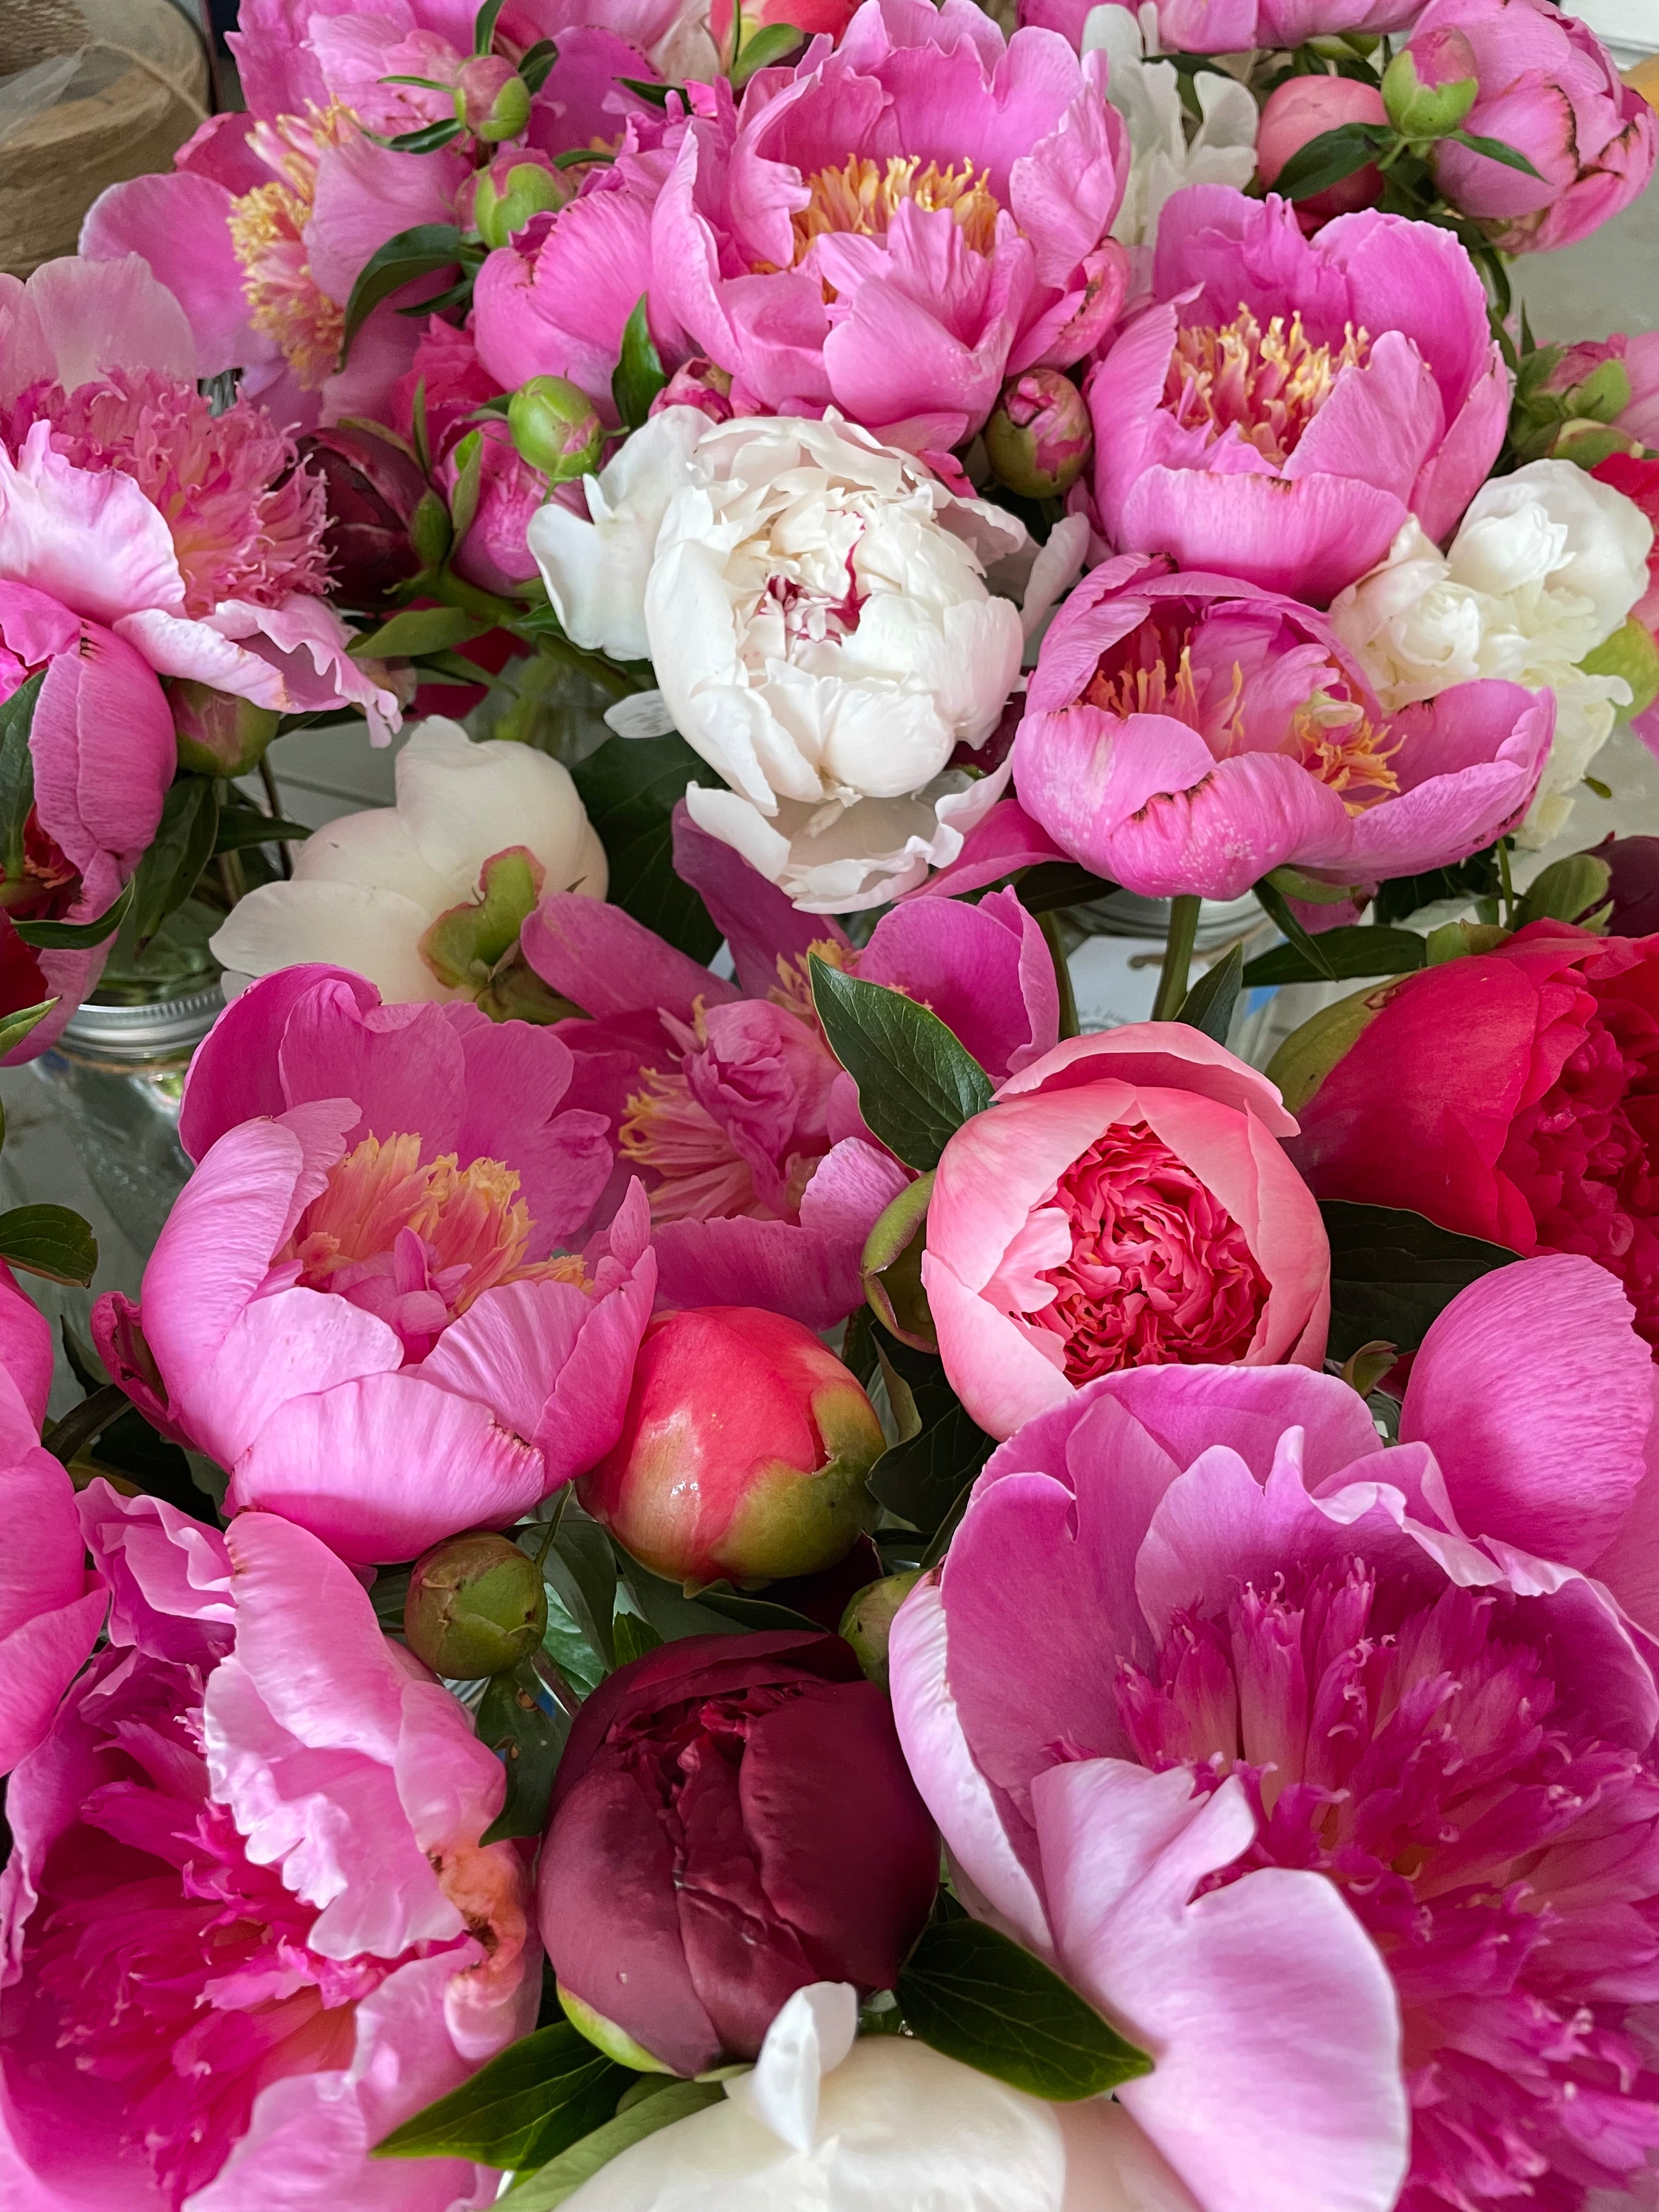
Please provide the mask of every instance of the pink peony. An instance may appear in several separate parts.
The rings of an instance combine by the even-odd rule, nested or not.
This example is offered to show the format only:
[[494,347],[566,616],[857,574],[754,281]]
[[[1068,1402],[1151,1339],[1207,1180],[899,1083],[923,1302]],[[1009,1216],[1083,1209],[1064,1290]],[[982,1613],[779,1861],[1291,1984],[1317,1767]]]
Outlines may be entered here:
[[735,376],[742,411],[842,415],[916,451],[954,446],[986,420],[1006,374],[1036,366],[1064,367],[1087,356],[1118,313],[1127,278],[1127,258],[1109,234],[1124,189],[1127,145],[1122,121],[1104,99],[1102,58],[1079,58],[1053,33],[1029,29],[1008,40],[970,0],[866,0],[832,54],[813,46],[798,69],[758,71],[735,109],[723,83],[697,99],[651,214],[652,305],[684,328],[696,350]]
[[228,1506],[278,1510],[356,1562],[404,1559],[465,1526],[504,1525],[603,1455],[618,1435],[636,1346],[651,1310],[655,1276],[642,1194],[631,1196],[585,1258],[558,1254],[591,1213],[611,1169],[604,1121],[591,1112],[560,1109],[574,1067],[568,1048],[546,1030],[490,1021],[469,1004],[382,1006],[374,987],[341,970],[300,966],[255,983],[228,1009],[193,1060],[181,1111],[181,1140],[199,1164],[165,1226],[143,1277],[142,1309],[113,1294],[100,1300],[94,1325],[106,1362],[143,1409],[230,1471]]
[[1628,381],[1631,398],[1613,420],[1613,427],[1621,429],[1650,450],[1659,449],[1659,332],[1616,333],[1605,341],[1583,341],[1564,349],[1543,389],[1553,393],[1569,393],[1609,362],[1618,362]]
[[1638,90],[1625,85],[1610,55],[1586,24],[1546,0],[1432,0],[1416,25],[1414,40],[1449,28],[1462,33],[1474,52],[1480,91],[1462,126],[1469,133],[1498,140],[1524,155],[1538,174],[1531,177],[1447,138],[1437,143],[1431,160],[1443,196],[1461,212],[1480,221],[1503,250],[1512,252],[1561,247],[1583,239],[1640,195],[1653,173],[1659,133],[1653,110]]
[[974,1909],[1041,1949],[1157,2063],[1116,2094],[1208,2212],[1504,2212],[1520,2201],[1578,2212],[1589,2193],[1638,2183],[1659,2139],[1659,2087],[1640,2011],[1659,1996],[1659,1802],[1653,1483],[1643,1457],[1654,1413],[1650,1366],[1618,1286],[1586,1261],[1559,1257],[1504,1268],[1461,1293],[1431,1329],[1413,1369],[1397,1449],[1383,1449],[1364,1401],[1337,1377],[1285,1369],[1165,1369],[1108,1376],[1027,1427],[988,1462],[941,1572],[916,1589],[896,1622],[890,1654],[900,1737]]
[[545,479],[519,455],[507,424],[501,417],[477,418],[476,410],[486,401],[499,396],[502,388],[482,363],[471,337],[434,315],[425,327],[410,367],[392,394],[392,423],[406,439],[412,436],[416,392],[425,411],[426,437],[438,487],[453,506],[462,466],[456,449],[475,432],[481,441],[477,490],[471,521],[450,555],[451,564],[462,579],[491,592],[511,595],[538,572],[525,538],[528,522],[548,495]]
[[396,698],[349,657],[349,634],[326,600],[324,490],[299,465],[293,444],[261,407],[240,398],[219,415],[173,365],[184,343],[177,306],[137,262],[66,261],[49,264],[1,304],[29,362],[47,362],[24,386],[12,372],[0,374],[0,571],[116,633],[160,675],[191,678],[280,713],[362,707],[377,741],[385,743],[398,720]]
[[1370,210],[1341,217],[1304,240],[1291,206],[1273,197],[1261,204],[1224,185],[1196,185],[1174,194],[1162,210],[1153,274],[1154,302],[1121,331],[1089,381],[1096,435],[1095,495],[1103,532],[1121,550],[1171,552],[1183,567],[1210,569],[1322,605],[1382,559],[1409,514],[1437,540],[1449,535],[1497,458],[1508,416],[1510,381],[1487,321],[1485,290],[1464,247],[1444,228]]
[[372,2164],[374,2143],[533,2025],[540,1985],[526,1871],[514,1845],[478,1840],[502,1803],[503,1774],[458,1702],[402,1647],[383,1638],[359,1582],[310,1534],[273,1515],[242,1515],[223,1537],[147,1499],[125,1500],[98,1481],[82,1501],[93,1547],[142,1562],[141,1577],[122,1565],[131,1607],[67,1697],[47,1740],[12,1776],[7,1808],[17,1842],[0,1884],[7,1965],[0,2008],[0,2172],[17,2212],[117,2204],[137,2212],[246,2212],[252,2205],[447,2212],[492,2201],[501,2177],[462,2160]]
[[22,823],[19,849],[4,856],[0,890],[0,1018],[55,998],[57,1005],[7,1056],[9,1062],[33,1058],[53,1042],[98,979],[109,948],[39,950],[27,946],[12,928],[12,919],[94,921],[108,911],[155,833],[176,760],[173,718],[158,678],[133,647],[99,623],[85,620],[56,597],[20,582],[0,581],[0,702],[11,698],[35,675],[42,678],[30,722],[28,748],[34,793]]
[[1133,1024],[1063,1042],[1003,1083],[991,1106],[960,1127],[945,1146],[929,1206],[922,1276],[947,1377],[969,1413],[991,1435],[1006,1438],[1037,1413],[1071,1404],[1081,1387],[1123,1368],[1172,1364],[1320,1364],[1329,1311],[1328,1245],[1316,1204],[1279,1143],[1297,1129],[1271,1084],[1198,1031],[1176,1023]]
[[594,1018],[557,1025],[577,1060],[573,1097],[607,1115],[621,1153],[618,1172],[636,1171],[649,1194],[662,1293],[672,1304],[763,1305],[817,1328],[830,1328],[862,1302],[860,1258],[870,1226],[909,1177],[872,1143],[858,1109],[856,1088],[829,1050],[812,1006],[809,952],[928,1004],[1000,1079],[1047,1050],[1058,1036],[1058,1009],[1052,963],[1040,929],[1010,892],[994,893],[975,908],[945,900],[918,902],[884,915],[861,952],[828,917],[804,915],[727,847],[697,830],[680,808],[675,820],[675,866],[702,896],[733,951],[737,983],[715,977],[613,907],[560,895],[546,899],[522,932],[525,957],[547,982]]
[[1493,680],[1462,684],[1389,718],[1322,616],[1273,592],[1127,556],[1096,568],[1064,605],[1044,639],[1012,756],[1023,805],[1073,858],[1141,895],[1232,898],[1285,863],[1341,883],[1366,884],[1449,864],[1488,844],[1524,815],[1548,755],[1554,721],[1554,697]]
[[[1314,38],[1396,31],[1410,26],[1421,0],[1152,0],[1157,13],[1158,48],[1164,52],[1230,53],[1256,48],[1293,48]],[[1090,10],[1101,0],[1019,0],[1019,21],[1054,27],[1079,46]],[[1116,3],[1135,13],[1146,0],[1115,0]]]

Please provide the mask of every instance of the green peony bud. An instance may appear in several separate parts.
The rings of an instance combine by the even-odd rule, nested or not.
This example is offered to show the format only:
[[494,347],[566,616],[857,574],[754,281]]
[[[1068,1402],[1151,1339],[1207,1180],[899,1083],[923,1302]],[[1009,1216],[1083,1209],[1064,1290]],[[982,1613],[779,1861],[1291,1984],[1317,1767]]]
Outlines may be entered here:
[[1474,104],[1480,90],[1477,61],[1473,47],[1462,31],[1447,27],[1429,30],[1411,41],[1389,64],[1382,78],[1382,94],[1389,118],[1405,137],[1421,140],[1444,137],[1459,129]]
[[491,250],[503,247],[538,213],[556,211],[574,196],[572,187],[563,176],[534,161],[516,156],[500,155],[475,178],[472,222],[483,244]]
[[185,769],[219,777],[239,777],[256,769],[280,726],[280,714],[191,678],[171,678],[165,687],[173,714],[179,766]]
[[520,455],[555,484],[582,477],[596,468],[604,443],[604,429],[592,404],[580,389],[565,378],[544,374],[531,378],[511,396],[507,414],[508,428]]
[[415,1562],[404,1610],[404,1634],[411,1650],[437,1674],[453,1680],[474,1680],[498,1674],[529,1657],[541,1644],[547,1623],[546,1595],[538,1565],[504,1534],[479,1529],[445,1540]]
[[984,430],[986,453],[999,480],[1016,495],[1032,499],[1060,497],[1076,481],[1092,453],[1093,434],[1089,410],[1077,385],[1056,369],[1037,368],[1008,380]]
[[902,1604],[921,1577],[921,1569],[888,1576],[858,1592],[848,1605],[840,1623],[839,1634],[850,1644],[866,1678],[886,1690],[889,1680],[889,1640],[892,1623]]
[[921,1262],[926,1244],[927,1209],[935,1178],[931,1171],[905,1187],[872,1226],[861,1257],[861,1274],[867,1302],[878,1320],[900,1340],[922,1351],[937,1352],[938,1341],[921,1275]]

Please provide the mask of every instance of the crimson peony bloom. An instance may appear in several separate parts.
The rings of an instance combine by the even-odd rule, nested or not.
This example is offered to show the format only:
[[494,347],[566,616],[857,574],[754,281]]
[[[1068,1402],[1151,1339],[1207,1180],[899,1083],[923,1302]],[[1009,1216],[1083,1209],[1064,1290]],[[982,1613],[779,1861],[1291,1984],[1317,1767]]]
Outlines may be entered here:
[[1659,1347],[1659,1196],[1651,1151],[1659,1121],[1659,938],[1601,939],[1555,921],[1534,923],[1493,951],[1416,972],[1370,994],[1375,1016],[1305,1104],[1291,1153],[1317,1196],[1413,1209],[1450,1229],[1528,1253],[1570,1252],[1593,1257],[1619,1277],[1635,1308],[1638,1332]]
[[696,2074],[726,2058],[755,2058],[775,2014],[794,1990],[826,1979],[889,1989],[929,1912],[938,1883],[938,1838],[902,1761],[886,1695],[862,1678],[850,1648],[836,1636],[782,1632],[676,1640],[618,1669],[581,1706],[561,1760],[538,1875],[538,1913],[547,1954],[564,1992],[679,2074]]

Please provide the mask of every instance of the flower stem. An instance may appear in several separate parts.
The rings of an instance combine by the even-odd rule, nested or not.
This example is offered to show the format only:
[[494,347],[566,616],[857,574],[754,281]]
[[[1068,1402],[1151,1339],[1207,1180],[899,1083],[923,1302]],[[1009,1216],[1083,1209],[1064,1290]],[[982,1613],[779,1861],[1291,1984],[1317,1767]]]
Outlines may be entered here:
[[1198,895],[1179,895],[1171,899],[1168,937],[1152,1016],[1156,1020],[1175,1020],[1187,995],[1189,969],[1194,945],[1200,904]]
[[1075,1037],[1079,1033],[1078,1014],[1068,963],[1056,913],[1050,911],[1039,917],[1039,925],[1049,949],[1055,977],[1059,1004],[1059,1036],[1061,1040]]

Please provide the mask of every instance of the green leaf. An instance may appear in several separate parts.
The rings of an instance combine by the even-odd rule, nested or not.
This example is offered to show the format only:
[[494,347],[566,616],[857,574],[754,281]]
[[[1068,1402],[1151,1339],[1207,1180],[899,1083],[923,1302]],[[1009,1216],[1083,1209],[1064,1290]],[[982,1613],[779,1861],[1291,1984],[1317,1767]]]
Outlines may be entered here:
[[1369,1342],[1386,1340],[1403,1352],[1417,1350],[1435,1318],[1461,1290],[1486,1273],[1515,1261],[1520,1256],[1508,1249],[1449,1231],[1413,1211],[1328,1200],[1320,1206],[1330,1243],[1332,1312],[1328,1352],[1342,1361]]
[[620,1612],[616,1614],[613,1624],[613,1638],[617,1667],[623,1667],[652,1650],[660,1647],[665,1639],[651,1624],[638,1614]]
[[[552,39],[541,39],[526,50],[520,59],[518,73],[532,96],[541,89],[557,59],[558,51],[556,44]],[[614,160],[614,155],[605,155],[606,160]]]
[[781,1630],[823,1633],[823,1624],[787,1606],[777,1603],[762,1595],[750,1596],[735,1590],[727,1583],[720,1583],[697,1590],[696,1602],[750,1632]]
[[560,2021],[509,2045],[459,2088],[424,2108],[377,2144],[374,2155],[381,2158],[456,2157],[503,2169],[522,2171],[542,2166],[611,2118],[619,2097],[635,2078],[630,2070],[605,2057],[568,2022]]
[[1374,906],[1376,922],[1385,925],[1404,921],[1427,904],[1448,898],[1464,900],[1497,896],[1502,889],[1495,844],[1451,866],[1386,881],[1381,885]]
[[494,626],[491,621],[455,606],[441,605],[402,611],[375,629],[354,638],[349,650],[354,657],[404,658],[447,650],[484,635]]
[[118,932],[131,909],[135,897],[136,876],[125,885],[110,908],[94,921],[82,924],[47,921],[13,921],[15,933],[28,945],[43,949],[86,949],[100,945]]
[[495,25],[506,0],[484,0],[475,18],[473,50],[475,57],[483,58],[490,52]]
[[692,1635],[741,1632],[738,1623],[700,1601],[687,1598],[681,1585],[654,1576],[613,1544],[617,1564],[630,1599],[640,1613],[665,1641],[671,1642]]
[[0,706],[0,856],[7,877],[16,881],[22,875],[25,827],[33,800],[33,769],[29,741],[33,719],[46,672],[44,669],[18,687]]
[[502,1758],[507,1772],[507,1792],[501,1812],[480,1839],[484,1843],[540,1834],[545,1827],[552,1780],[568,1729],[568,1716],[549,1711],[542,1702],[542,1686],[534,1666],[527,1662],[491,1678],[479,1705],[476,1718],[477,1738]]
[[1308,142],[1285,164],[1271,190],[1293,202],[1317,194],[1358,172],[1384,149],[1394,134],[1387,125],[1350,123],[1322,133]]
[[896,991],[849,975],[812,955],[811,963],[814,1004],[830,1048],[858,1085],[860,1110],[874,1134],[905,1163],[922,1171],[935,1167],[951,1133],[991,1103],[992,1085],[983,1069],[937,1015]]
[[647,420],[651,403],[669,380],[648,331],[645,295],[641,295],[624,325],[619,361],[612,380],[612,397],[624,428],[636,429]]
[[[58,998],[54,997],[32,1006],[20,1010],[0,1022],[0,1057],[9,1053],[23,1042],[38,1024],[58,1003]],[[3,1122],[0,1121],[0,1130],[3,1130]]]
[[238,805],[221,807],[214,848],[215,854],[240,851],[267,843],[301,842],[312,834],[307,826],[263,814],[256,806]]
[[495,2212],[551,2212],[620,2152],[663,2128],[723,2100],[722,2084],[665,2078],[610,2120],[497,2199]]
[[883,1328],[872,1330],[889,1402],[901,1427],[901,1439],[879,1457],[870,1473],[869,1486],[878,1503],[912,1524],[926,1540],[937,1537],[994,1447],[994,1441],[975,1425],[962,1407],[938,1357],[899,1342]]
[[807,33],[789,22],[779,21],[763,26],[744,40],[730,71],[730,80],[734,91],[741,91],[758,71],[781,61],[804,43]]
[[571,771],[592,824],[605,848],[610,866],[611,900],[677,948],[701,963],[708,962],[719,947],[722,933],[710,918],[698,894],[676,875],[672,862],[672,811],[695,775],[708,771],[682,737],[671,733],[657,739],[611,739]]
[[660,108],[665,108],[671,94],[684,89],[673,84],[659,81],[636,80],[619,76],[616,82],[648,103]]
[[372,310],[408,283],[459,264],[462,236],[453,224],[429,223],[416,225],[398,233],[377,249],[363,266],[353,286],[344,317],[339,367],[344,366],[356,333]]
[[1409,973],[1425,965],[1425,939],[1415,932],[1375,925],[1346,925],[1321,933],[1316,941],[1325,965],[1318,969],[1294,943],[1286,943],[1255,957],[1243,969],[1243,980],[1247,988]]
[[1255,895],[1263,908],[1317,978],[1328,981],[1340,980],[1337,970],[1319,948],[1321,940],[1310,935],[1293,913],[1283,895],[1266,878],[1254,885]]
[[0,1258],[14,1267],[63,1284],[89,1285],[97,1266],[98,1245],[88,1224],[77,1213],[55,1203],[21,1206],[0,1214]]
[[1450,134],[1454,142],[1480,155],[1540,181],[1543,181],[1540,173],[1526,156],[1517,149],[1499,140],[1460,129]]
[[203,870],[216,849],[219,821],[219,805],[214,779],[197,775],[179,775],[167,792],[158,830],[135,872],[131,920],[134,938],[142,945],[154,936],[164,919],[190,896]]
[[1036,916],[1057,909],[1091,902],[1110,894],[1119,886],[1068,860],[1041,863],[1026,869],[1014,886],[1022,906]]
[[567,1510],[562,1517],[551,1548],[543,1566],[544,1574],[606,1669],[616,1664],[614,1623],[618,1574],[615,1556],[605,1531],[579,1510]]
[[937,2050],[1043,2100],[1067,2102],[1094,2097],[1152,2070],[1151,2059],[1121,2036],[1043,1962],[992,1928],[965,1917],[933,1921],[925,1929],[898,1978],[897,1996],[907,2022],[916,2036]]
[[465,538],[476,518],[481,489],[483,445],[482,430],[473,429],[459,441],[450,455],[457,471],[450,495],[450,510],[453,543],[458,546]]
[[1226,1043],[1244,972],[1242,945],[1232,945],[1223,959],[1213,963],[1188,991],[1176,1018],[1223,1045]]
[[408,154],[422,155],[441,149],[461,134],[463,125],[453,118],[438,119],[405,132],[375,141],[389,149]]

